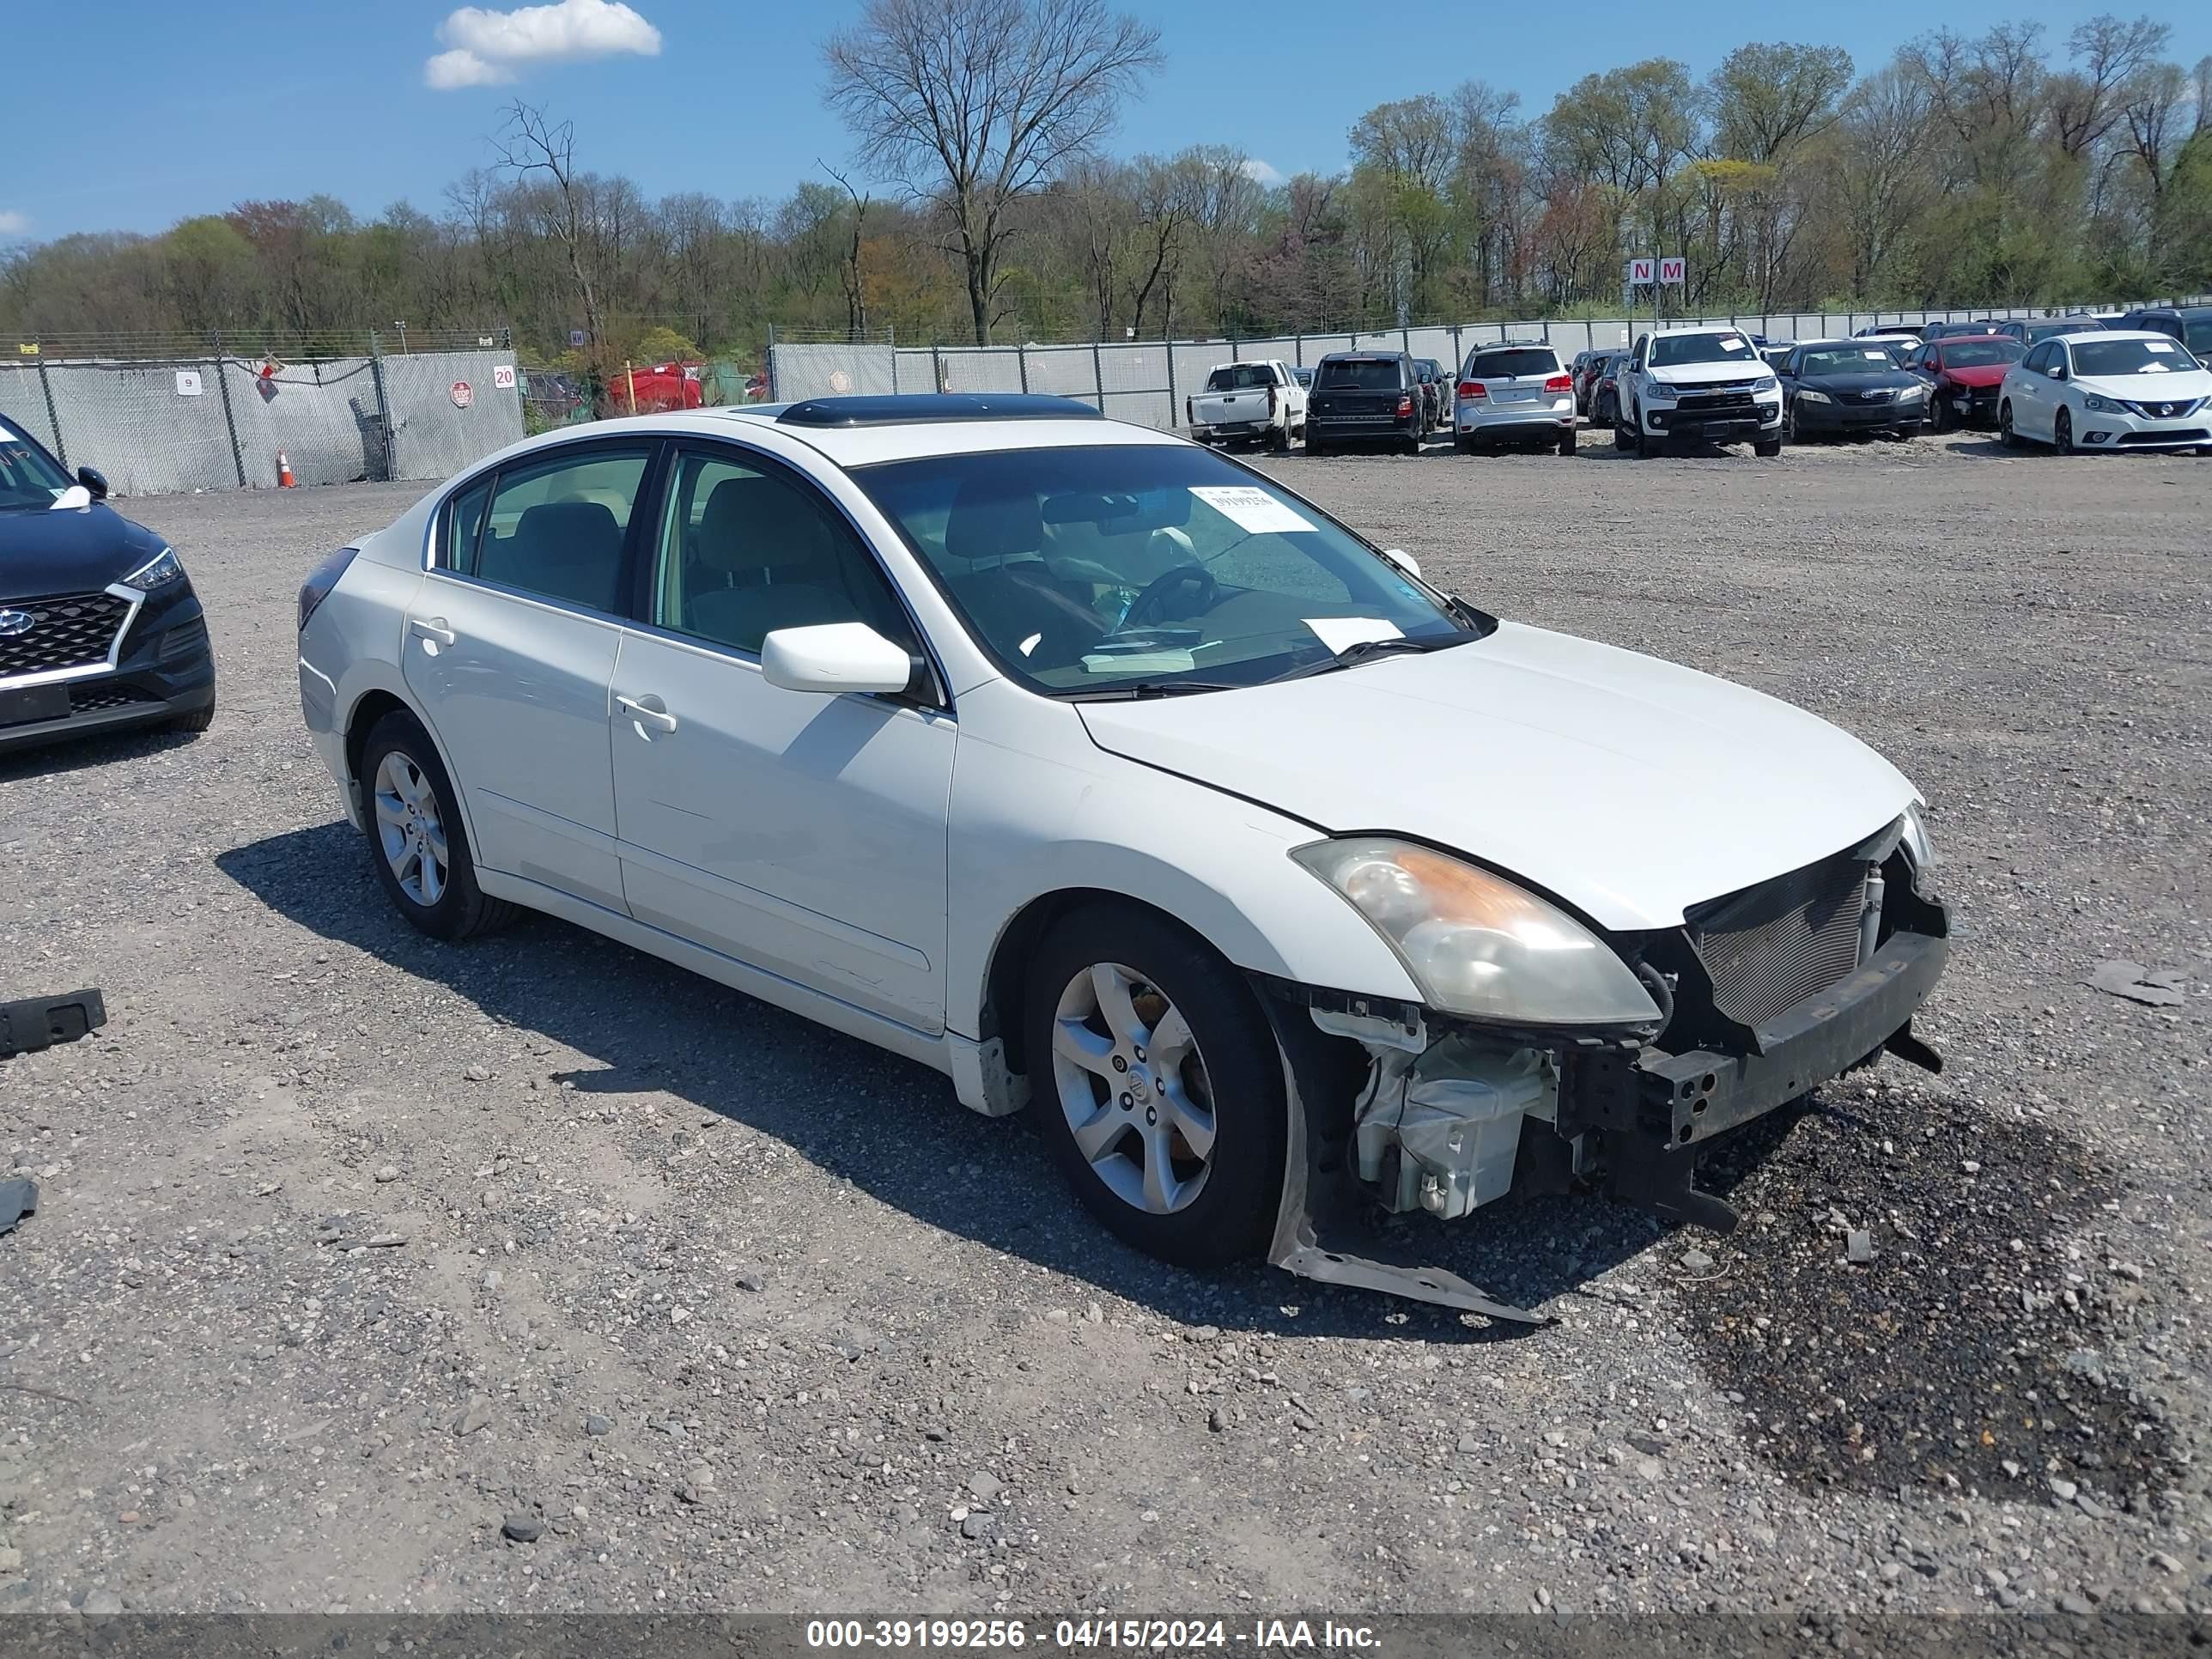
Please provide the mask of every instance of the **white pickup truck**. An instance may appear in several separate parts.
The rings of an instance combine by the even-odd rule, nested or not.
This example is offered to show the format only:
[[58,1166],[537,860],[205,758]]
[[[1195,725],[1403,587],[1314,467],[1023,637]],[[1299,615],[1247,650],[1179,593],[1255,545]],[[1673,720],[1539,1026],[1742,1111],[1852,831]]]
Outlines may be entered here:
[[1219,365],[1210,370],[1203,390],[1186,399],[1186,417],[1195,441],[1225,445],[1239,439],[1257,441],[1278,451],[1288,449],[1292,441],[1304,433],[1308,394],[1289,363],[1279,360],[1253,360]]
[[1759,457],[1772,457],[1781,452],[1783,399],[1778,380],[1744,334],[1735,328],[1691,325],[1661,328],[1638,339],[1629,359],[1618,369],[1615,447],[1646,457],[1668,443],[1684,440],[1711,444],[1750,442]]

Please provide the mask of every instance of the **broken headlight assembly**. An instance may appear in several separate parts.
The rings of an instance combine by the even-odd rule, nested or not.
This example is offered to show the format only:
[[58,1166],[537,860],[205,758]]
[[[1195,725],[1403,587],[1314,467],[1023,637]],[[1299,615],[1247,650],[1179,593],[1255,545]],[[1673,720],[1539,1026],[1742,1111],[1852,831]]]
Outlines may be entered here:
[[1638,976],[1605,942],[1562,910],[1487,870],[1419,844],[1376,836],[1310,843],[1290,854],[1358,909],[1401,958],[1427,1006],[1438,1012],[1518,1026],[1632,1026],[1657,1024],[1661,1010]]

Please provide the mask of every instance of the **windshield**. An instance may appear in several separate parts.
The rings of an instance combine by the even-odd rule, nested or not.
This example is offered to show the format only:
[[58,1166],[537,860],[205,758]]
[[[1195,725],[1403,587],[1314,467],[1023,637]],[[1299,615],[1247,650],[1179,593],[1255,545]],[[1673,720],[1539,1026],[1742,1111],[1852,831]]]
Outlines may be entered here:
[[2081,338],[2071,346],[2075,374],[2091,378],[2153,374],[2196,370],[2200,366],[2179,343],[2168,339],[2123,339],[2105,341]]
[[2183,340],[2191,351],[2201,358],[2212,355],[2212,314],[2184,318],[2182,325]]
[[1272,373],[1266,366],[1259,364],[1221,366],[1211,371],[1206,387],[1206,392],[1224,392],[1268,387],[1273,384]]
[[1886,345],[1879,342],[1868,344],[1803,350],[1797,372],[1799,378],[1886,374],[1897,366],[1891,351]]
[[1651,340],[1649,361],[1653,366],[1752,361],[1750,344],[1741,333],[1729,331],[1671,336],[1655,336]]
[[2019,343],[2001,337],[1944,344],[1940,352],[1940,363],[1946,369],[2008,364],[2020,359],[2026,349]]
[[1469,357],[1466,377],[1474,380],[1552,374],[1559,372],[1558,357],[1551,348],[1521,348],[1477,352]]
[[900,530],[980,643],[1019,683],[1052,696],[1185,679],[1207,685],[1249,685],[1328,658],[1354,641],[1405,638],[1442,645],[1467,636],[1435,596],[1305,502],[1219,456],[1187,446],[1146,444],[994,452],[927,458],[856,469],[852,477]]
[[12,429],[0,425],[0,511],[51,509],[59,496],[76,483],[50,458]]
[[1326,390],[1393,390],[1401,388],[1401,370],[1395,360],[1385,359],[1325,360],[1320,369],[1320,388]]

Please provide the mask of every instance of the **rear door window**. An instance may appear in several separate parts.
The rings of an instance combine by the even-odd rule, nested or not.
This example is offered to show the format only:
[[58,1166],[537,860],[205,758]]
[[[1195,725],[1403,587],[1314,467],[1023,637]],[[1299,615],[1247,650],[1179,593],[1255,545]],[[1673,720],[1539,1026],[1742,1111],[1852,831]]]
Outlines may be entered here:
[[565,453],[501,471],[479,536],[471,574],[501,586],[607,614],[627,613],[629,527],[655,447],[648,442]]

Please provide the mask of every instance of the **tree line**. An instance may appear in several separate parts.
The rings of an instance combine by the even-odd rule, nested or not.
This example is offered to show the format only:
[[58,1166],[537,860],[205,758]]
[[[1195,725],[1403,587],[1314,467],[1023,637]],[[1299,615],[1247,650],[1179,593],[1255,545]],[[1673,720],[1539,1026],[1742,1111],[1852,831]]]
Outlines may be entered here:
[[2168,24],[2101,15],[2055,42],[2034,22],[1923,35],[1865,74],[1833,46],[1747,43],[1703,78],[1662,58],[1588,74],[1532,116],[1514,94],[1477,82],[1379,104],[1351,125],[1347,168],[1285,179],[1230,145],[1115,157],[1107,141],[1162,59],[1157,33],[1096,0],[878,0],[823,45],[824,97],[851,131],[854,149],[776,201],[684,192],[650,200],[632,180],[588,166],[589,133],[518,101],[487,156],[428,210],[402,202],[365,221],[332,198],[249,202],[149,234],[81,234],[0,252],[0,336],[220,331],[246,350],[402,320],[416,329],[510,327],[525,351],[551,359],[580,331],[590,364],[684,354],[750,355],[771,327],[927,343],[1277,334],[1382,324],[1618,312],[1622,258],[1632,252],[1687,255],[1686,306],[1708,312],[2038,304],[2193,291],[2212,285],[2212,57],[2187,68],[2168,58]]

